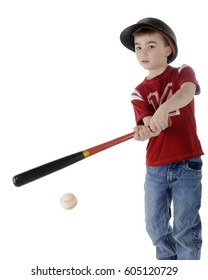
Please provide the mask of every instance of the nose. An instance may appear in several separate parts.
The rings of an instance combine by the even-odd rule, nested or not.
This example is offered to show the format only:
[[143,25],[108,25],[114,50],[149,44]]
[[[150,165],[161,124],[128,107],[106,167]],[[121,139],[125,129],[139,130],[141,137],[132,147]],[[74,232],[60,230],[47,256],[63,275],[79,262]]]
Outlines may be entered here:
[[146,49],[142,49],[140,53],[140,54],[142,57],[146,57],[147,56],[147,52]]

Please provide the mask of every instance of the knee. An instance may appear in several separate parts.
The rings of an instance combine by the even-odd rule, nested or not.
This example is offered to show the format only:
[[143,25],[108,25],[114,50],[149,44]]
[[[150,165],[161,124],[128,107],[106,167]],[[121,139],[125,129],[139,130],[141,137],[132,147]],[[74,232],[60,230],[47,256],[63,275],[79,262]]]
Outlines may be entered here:
[[160,239],[164,234],[165,232],[163,228],[161,227],[160,226],[156,221],[152,220],[148,220],[147,222],[146,220],[146,230],[148,234],[151,239],[153,244],[156,245]]

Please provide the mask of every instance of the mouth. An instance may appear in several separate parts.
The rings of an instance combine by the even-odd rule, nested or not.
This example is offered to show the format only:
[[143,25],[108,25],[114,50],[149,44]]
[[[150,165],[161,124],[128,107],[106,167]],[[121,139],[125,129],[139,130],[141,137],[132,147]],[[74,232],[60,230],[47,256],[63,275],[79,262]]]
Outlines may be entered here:
[[142,60],[142,63],[145,64],[149,63],[149,61],[147,60]]

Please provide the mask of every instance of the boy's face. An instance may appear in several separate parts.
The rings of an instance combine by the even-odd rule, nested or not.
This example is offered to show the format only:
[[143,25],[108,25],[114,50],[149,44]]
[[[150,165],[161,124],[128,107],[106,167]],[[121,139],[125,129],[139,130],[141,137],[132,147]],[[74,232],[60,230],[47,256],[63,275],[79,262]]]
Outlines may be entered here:
[[142,67],[147,70],[158,70],[162,67],[166,65],[167,65],[167,57],[171,54],[172,50],[170,46],[166,46],[163,37],[157,32],[153,34],[145,34],[139,35],[134,37],[135,51],[138,60]]

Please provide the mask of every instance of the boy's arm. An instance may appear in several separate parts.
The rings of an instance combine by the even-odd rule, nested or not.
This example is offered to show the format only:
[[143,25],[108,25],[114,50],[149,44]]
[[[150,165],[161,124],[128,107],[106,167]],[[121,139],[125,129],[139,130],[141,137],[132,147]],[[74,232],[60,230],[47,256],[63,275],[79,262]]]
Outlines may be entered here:
[[194,97],[196,90],[196,86],[194,83],[190,82],[185,82],[187,83],[182,84],[179,90],[162,104],[160,106],[152,117],[149,124],[152,131],[155,132],[159,130],[163,130],[167,128],[168,126],[168,114],[183,107],[184,107],[191,102]]
[[182,84],[180,89],[178,91],[162,104],[160,106],[154,114],[153,116],[148,116],[144,118],[143,119],[144,125],[139,126],[134,128],[135,133],[134,138],[136,140],[143,141],[148,139],[152,137],[158,136],[161,132],[161,131],[166,129],[169,125],[168,121],[169,117],[168,118],[169,113],[184,107],[190,103],[194,97],[196,89],[196,85],[194,83],[190,82],[185,82],[187,83]]

